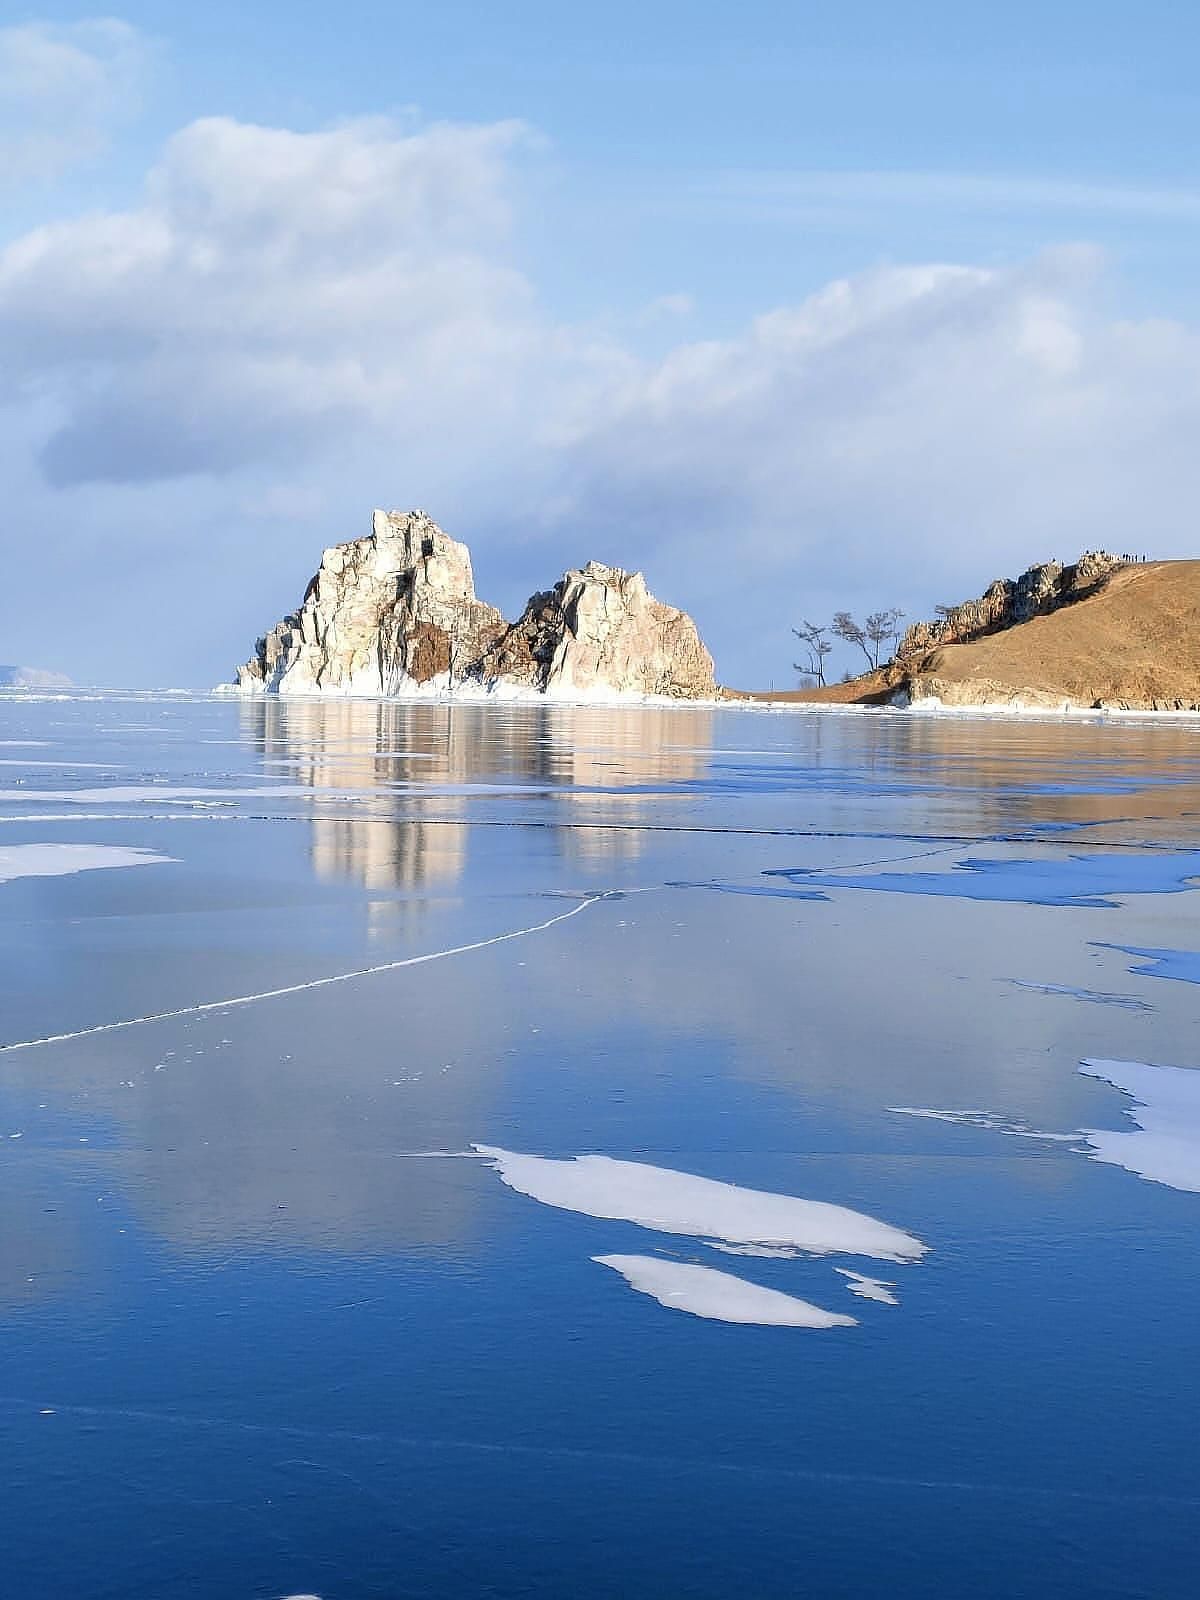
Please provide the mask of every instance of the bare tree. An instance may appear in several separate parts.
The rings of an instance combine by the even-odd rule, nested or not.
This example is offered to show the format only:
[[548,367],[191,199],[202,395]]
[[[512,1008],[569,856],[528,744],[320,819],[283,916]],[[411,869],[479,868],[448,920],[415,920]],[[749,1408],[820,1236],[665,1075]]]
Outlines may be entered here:
[[826,683],[825,672],[825,659],[834,647],[828,637],[828,625],[818,625],[805,620],[800,627],[791,629],[804,646],[808,656],[808,663],[794,663],[795,670],[813,678],[818,686],[824,687]]
[[836,612],[833,623],[833,632],[844,641],[862,650],[870,670],[878,670],[883,646],[898,636],[899,624],[905,614],[897,608],[868,614],[865,625],[860,625],[847,611]]
[[834,616],[832,630],[834,634],[845,642],[861,649],[865,653],[869,666],[874,667],[865,631],[847,611],[837,611]]
[[900,625],[904,619],[905,614],[898,608],[892,608],[885,611],[870,614],[867,618],[864,631],[870,644],[875,667],[878,668],[883,647],[890,643],[894,649],[902,631]]

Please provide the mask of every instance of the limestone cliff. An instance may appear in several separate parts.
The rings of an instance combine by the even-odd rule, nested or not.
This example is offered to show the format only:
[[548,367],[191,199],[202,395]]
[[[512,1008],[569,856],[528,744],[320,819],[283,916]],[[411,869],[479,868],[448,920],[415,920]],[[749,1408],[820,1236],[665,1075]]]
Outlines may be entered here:
[[308,693],[331,692],[383,695],[440,692],[545,695],[562,699],[622,697],[712,698],[716,693],[712,661],[690,617],[650,596],[642,575],[593,562],[565,574],[551,590],[533,595],[519,621],[509,626],[499,611],[476,598],[468,549],[444,533],[424,512],[375,512],[370,536],[327,549],[300,607],[259,639],[254,656],[237,670],[235,687],[246,692]]

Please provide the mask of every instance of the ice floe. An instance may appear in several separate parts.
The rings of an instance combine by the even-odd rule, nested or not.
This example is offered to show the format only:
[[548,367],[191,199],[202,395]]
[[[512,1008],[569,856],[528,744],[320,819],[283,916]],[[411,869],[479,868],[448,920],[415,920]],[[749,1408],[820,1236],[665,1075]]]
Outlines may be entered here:
[[1116,1165],[1145,1179],[1187,1192],[1200,1192],[1200,1069],[1089,1057],[1079,1064],[1081,1073],[1100,1079],[1131,1098],[1127,1114],[1135,1126],[1128,1130],[1083,1130],[1088,1154],[1098,1161]]
[[839,1205],[748,1188],[666,1168],[599,1155],[556,1159],[518,1153],[478,1144],[473,1147],[493,1164],[504,1184],[543,1203],[598,1218],[628,1221],[652,1230],[739,1245],[790,1247],[811,1254],[843,1253],[899,1262],[920,1260],[928,1248],[921,1240],[884,1221]]
[[827,1310],[777,1290],[763,1287],[717,1269],[649,1256],[613,1254],[591,1258],[619,1273],[633,1289],[658,1301],[663,1306],[706,1319],[730,1323],[796,1327],[812,1329],[857,1326],[856,1318]]
[[150,850],[101,845],[57,843],[0,846],[0,883],[20,878],[67,875],[102,868],[116,868],[154,864],[172,863],[175,859]]
[[891,1282],[868,1276],[847,1268],[837,1267],[834,1270],[846,1279],[850,1292],[862,1298],[891,1306],[898,1306],[900,1301],[893,1291],[894,1286]]

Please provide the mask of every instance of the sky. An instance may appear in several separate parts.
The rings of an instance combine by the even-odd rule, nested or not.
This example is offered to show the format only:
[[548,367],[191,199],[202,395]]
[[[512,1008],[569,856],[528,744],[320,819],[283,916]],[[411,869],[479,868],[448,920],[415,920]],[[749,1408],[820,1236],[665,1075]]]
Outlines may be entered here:
[[325,545],[368,533],[372,508],[422,508],[472,549],[479,593],[511,616],[566,568],[593,558],[643,570],[654,593],[694,614],[725,682],[757,688],[792,683],[797,621],[899,606],[912,618],[981,591],[993,577],[1099,546],[1166,557],[1198,554],[1193,515],[1200,483],[1200,187],[1193,84],[1200,14],[1177,4],[1012,4],[615,0],[605,4],[232,0],[19,12],[0,0],[0,660],[64,671],[83,684],[206,687],[229,677],[263,630],[296,605]]

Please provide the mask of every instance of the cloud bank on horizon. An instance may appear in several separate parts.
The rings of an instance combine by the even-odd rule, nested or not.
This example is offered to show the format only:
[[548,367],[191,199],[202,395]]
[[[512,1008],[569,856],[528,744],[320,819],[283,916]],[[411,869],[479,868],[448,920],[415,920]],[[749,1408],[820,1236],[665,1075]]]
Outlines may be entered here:
[[[294,603],[324,544],[365,533],[372,505],[421,506],[472,547],[482,587],[516,610],[545,568],[594,557],[644,569],[656,593],[694,613],[727,682],[789,681],[792,622],[845,604],[928,609],[1035,560],[1098,545],[1187,555],[1200,475],[1194,445],[1200,413],[1200,332],[1181,322],[1114,314],[1103,254],[1078,242],[1013,263],[871,264],[717,332],[688,297],[687,262],[633,313],[608,313],[604,263],[595,264],[594,318],[564,317],[544,290],[527,227],[554,133],[512,119],[464,121],[368,116],[316,128],[270,127],[224,115],[192,119],[170,135],[120,204],[55,206],[0,246],[0,460],[8,489],[9,554],[3,623],[6,655],[65,670],[78,680],[206,684],[224,676],[262,628]],[[156,50],[127,23],[0,28],[0,145],[9,175],[47,181],[74,163],[98,161]],[[75,110],[56,127],[50,109],[66,99]]]

